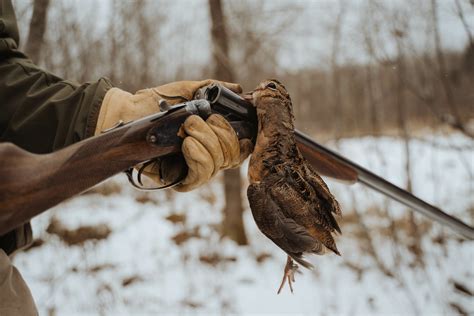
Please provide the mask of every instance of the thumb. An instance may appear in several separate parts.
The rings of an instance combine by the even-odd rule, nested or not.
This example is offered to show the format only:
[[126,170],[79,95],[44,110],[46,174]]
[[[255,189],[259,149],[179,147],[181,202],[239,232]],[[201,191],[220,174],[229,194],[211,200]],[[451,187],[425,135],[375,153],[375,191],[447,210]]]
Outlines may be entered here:
[[220,81],[218,82],[223,85],[225,87],[236,93],[240,93],[239,94],[243,92],[241,85],[236,83],[232,83]]
[[242,88],[240,84],[222,81],[211,79],[207,79],[202,81],[201,82],[201,87],[203,87],[209,85],[213,83],[218,83],[236,93],[242,93]]

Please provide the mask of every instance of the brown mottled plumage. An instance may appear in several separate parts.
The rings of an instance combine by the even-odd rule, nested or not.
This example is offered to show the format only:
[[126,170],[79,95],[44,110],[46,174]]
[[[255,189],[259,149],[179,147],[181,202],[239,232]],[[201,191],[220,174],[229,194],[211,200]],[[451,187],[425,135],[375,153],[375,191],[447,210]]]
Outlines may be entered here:
[[255,147],[250,162],[248,174],[250,183],[247,194],[253,216],[260,230],[278,246],[288,254],[288,258],[282,282],[278,291],[279,293],[287,279],[292,292],[292,284],[297,267],[293,260],[307,268],[312,268],[311,264],[303,259],[303,254],[324,254],[326,248],[339,255],[332,233],[341,232],[334,215],[341,215],[340,206],[322,179],[303,158],[296,145],[294,133],[294,118],[290,96],[283,85],[276,80],[265,80],[246,98],[251,99],[257,111],[258,121],[258,133]]

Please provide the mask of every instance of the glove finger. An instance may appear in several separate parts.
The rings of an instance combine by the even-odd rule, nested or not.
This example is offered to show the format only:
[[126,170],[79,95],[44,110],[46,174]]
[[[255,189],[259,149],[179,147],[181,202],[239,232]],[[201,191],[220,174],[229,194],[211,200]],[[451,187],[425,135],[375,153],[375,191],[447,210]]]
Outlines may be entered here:
[[237,136],[229,122],[222,116],[217,114],[213,114],[207,119],[207,123],[217,136],[223,153],[224,159],[221,169],[232,168],[240,163],[240,152],[239,141]]
[[193,116],[188,117],[184,123],[183,128],[186,134],[192,137],[203,145],[212,158],[207,162],[213,166],[212,175],[218,172],[222,166],[224,161],[223,151],[218,137],[207,123],[200,117],[196,115],[191,115]]
[[[149,165],[145,167],[143,171],[142,170],[142,175],[146,176],[154,182],[155,182],[157,186],[159,186],[163,185],[160,174],[160,167],[159,163],[155,162],[155,163]],[[138,171],[138,170],[136,167],[135,169]]]
[[218,80],[211,79],[208,79],[201,81],[201,85],[199,88],[209,85],[213,83],[218,83],[229,89],[234,92],[238,93],[242,93],[242,88],[240,84],[227,82]]
[[181,184],[174,187],[175,190],[181,192],[186,192],[196,188],[210,179],[214,171],[214,165],[209,162],[213,159],[210,154],[204,146],[195,138],[189,136],[184,139],[182,146],[182,152],[188,166],[188,174]]
[[220,81],[218,82],[220,83],[227,88],[236,93],[242,93],[243,90],[240,84],[234,83],[232,83]]
[[182,102],[188,101],[193,99],[195,91],[201,87],[200,81],[177,81],[150,89],[156,94],[158,99],[165,99],[169,104],[173,105]]
[[[161,186],[166,185],[177,182],[185,177],[188,169],[184,158],[182,154],[177,154],[161,158],[157,160],[153,163],[148,165],[142,170],[142,174],[153,181],[157,186]],[[134,168],[138,171],[139,168]]]
[[231,90],[237,93],[241,93],[242,89],[239,84],[226,82],[210,79],[199,81],[180,81],[174,82],[150,89],[151,92],[153,92],[154,96],[158,103],[160,99],[165,99],[169,104],[173,105],[182,102],[192,100],[197,90],[205,86],[209,85],[213,83],[219,83]]
[[161,159],[160,168],[160,176],[162,181],[165,186],[169,184],[174,183],[179,180],[186,176],[188,169],[186,162],[182,154],[174,155],[165,157]]
[[251,140],[246,138],[245,139],[241,139],[239,142],[240,148],[240,159],[239,157],[240,164],[251,154],[254,148],[254,146]]

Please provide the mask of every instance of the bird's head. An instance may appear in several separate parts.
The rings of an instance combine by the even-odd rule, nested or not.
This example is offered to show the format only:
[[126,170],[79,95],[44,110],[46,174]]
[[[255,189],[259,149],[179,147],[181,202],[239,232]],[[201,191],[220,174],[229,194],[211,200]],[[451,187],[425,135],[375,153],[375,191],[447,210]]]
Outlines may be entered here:
[[280,120],[281,122],[293,125],[294,118],[291,100],[290,96],[285,87],[282,83],[275,79],[269,79],[261,82],[256,89],[246,94],[245,98],[251,101],[256,108],[259,117],[264,116],[267,118],[270,116],[276,120]]

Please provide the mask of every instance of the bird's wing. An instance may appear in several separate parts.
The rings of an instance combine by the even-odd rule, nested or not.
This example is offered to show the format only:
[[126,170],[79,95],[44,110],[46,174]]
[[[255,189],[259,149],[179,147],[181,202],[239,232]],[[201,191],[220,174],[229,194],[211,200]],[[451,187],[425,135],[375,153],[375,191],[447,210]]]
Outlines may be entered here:
[[[291,218],[304,229],[306,234],[308,234],[338,255],[340,255],[331,233],[338,228],[337,224],[331,213],[324,209],[320,210],[326,201],[319,199],[316,200],[302,195],[297,186],[286,184],[274,185],[267,189],[267,193],[270,195],[271,199],[282,211],[287,218]],[[312,248],[304,250],[310,252],[320,253],[322,249],[318,249],[318,243],[313,243]],[[332,217],[334,223],[330,221]],[[312,190],[310,187],[306,190]],[[314,192],[311,194],[314,196]]]
[[287,180],[305,202],[305,209],[309,210],[317,223],[330,232],[341,232],[340,228],[333,214],[340,213],[339,205],[330,192],[327,186],[321,178],[304,163],[303,162],[298,169],[291,166],[286,167],[286,176]]
[[308,268],[313,267],[310,263],[302,259],[303,252],[311,252],[318,242],[310,235],[302,225],[300,225],[291,218],[286,216],[282,210],[267,191],[264,185],[260,184],[252,184],[248,187],[247,194],[251,210],[256,223],[261,231],[278,246],[299,263]]
[[339,216],[342,215],[340,206],[338,202],[332,194],[329,189],[327,185],[324,181],[309,164],[305,162],[304,166],[308,181],[317,193],[326,199],[330,205],[331,209],[331,212]]

